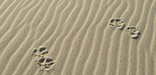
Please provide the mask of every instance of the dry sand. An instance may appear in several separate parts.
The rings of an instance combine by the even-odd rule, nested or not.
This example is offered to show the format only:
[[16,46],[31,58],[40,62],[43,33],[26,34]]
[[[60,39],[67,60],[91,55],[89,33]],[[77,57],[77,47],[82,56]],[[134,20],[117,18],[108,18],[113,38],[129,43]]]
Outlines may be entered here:
[[[0,0],[0,64],[0,75],[156,75],[156,18],[156,0]],[[38,68],[31,55],[33,50],[40,47],[46,47],[49,52],[49,56],[52,57],[55,62],[55,67],[53,70],[45,71],[40,71]],[[120,30],[115,28],[108,25],[108,21],[112,18],[119,18],[125,21],[126,27],[130,26],[134,26],[138,28],[141,34],[141,36],[137,39],[132,39],[124,30]]]

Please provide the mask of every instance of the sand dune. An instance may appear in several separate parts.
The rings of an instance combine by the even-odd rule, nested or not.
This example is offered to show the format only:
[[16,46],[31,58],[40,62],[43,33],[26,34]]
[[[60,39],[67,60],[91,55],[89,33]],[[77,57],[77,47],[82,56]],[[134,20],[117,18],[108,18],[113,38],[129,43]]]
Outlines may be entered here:
[[[156,75],[156,37],[156,0],[0,0],[0,51],[0,75]],[[49,52],[49,56],[54,60],[55,64],[55,68],[51,70],[47,71],[44,70],[40,71],[33,59],[32,54],[33,50],[40,47],[46,47]],[[113,27],[108,24],[111,18],[119,18],[125,21],[125,28],[122,30]],[[138,28],[141,34],[138,39],[132,39],[125,31],[125,29],[130,26],[133,26]]]

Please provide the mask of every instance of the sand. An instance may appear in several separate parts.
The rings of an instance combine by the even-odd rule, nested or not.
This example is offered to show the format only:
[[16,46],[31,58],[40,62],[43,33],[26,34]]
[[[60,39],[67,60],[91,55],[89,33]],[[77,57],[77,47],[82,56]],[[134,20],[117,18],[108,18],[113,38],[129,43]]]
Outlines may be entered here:
[[[0,64],[0,75],[156,75],[156,17],[156,0],[0,0]],[[47,47],[49,57],[53,59],[55,66],[52,70],[40,70],[32,55],[33,50],[41,47]],[[121,30],[115,27],[109,26],[109,20],[113,18],[119,18],[125,22],[125,27]],[[131,38],[130,34],[124,30],[130,26],[136,27],[140,33],[139,38],[135,39]]]

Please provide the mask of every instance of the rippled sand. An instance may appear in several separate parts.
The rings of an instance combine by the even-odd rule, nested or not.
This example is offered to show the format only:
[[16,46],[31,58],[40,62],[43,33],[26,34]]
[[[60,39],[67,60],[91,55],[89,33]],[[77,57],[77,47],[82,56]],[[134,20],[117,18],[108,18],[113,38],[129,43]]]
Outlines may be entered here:
[[[0,64],[0,75],[156,75],[156,17],[156,0],[0,0]],[[49,52],[49,56],[55,61],[55,68],[51,70],[47,71],[40,71],[33,59],[32,54],[33,50],[40,47],[46,47]],[[125,27],[122,31],[107,24],[108,23],[111,18],[119,18],[125,21]],[[129,27],[130,25],[138,28],[141,35],[136,39],[132,39],[129,34],[125,32],[126,27]]]

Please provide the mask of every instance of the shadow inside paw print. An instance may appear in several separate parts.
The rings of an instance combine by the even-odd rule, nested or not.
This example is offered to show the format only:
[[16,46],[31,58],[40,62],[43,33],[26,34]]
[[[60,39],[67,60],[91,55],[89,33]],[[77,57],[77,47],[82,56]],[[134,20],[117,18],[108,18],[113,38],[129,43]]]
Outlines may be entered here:
[[127,27],[126,31],[129,32],[130,37],[133,39],[135,39],[139,38],[140,34],[140,31],[135,27]]
[[125,27],[125,22],[122,20],[118,18],[114,19],[116,18],[112,19],[109,20],[109,25],[115,27],[113,28],[117,28],[121,30]]

